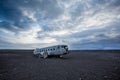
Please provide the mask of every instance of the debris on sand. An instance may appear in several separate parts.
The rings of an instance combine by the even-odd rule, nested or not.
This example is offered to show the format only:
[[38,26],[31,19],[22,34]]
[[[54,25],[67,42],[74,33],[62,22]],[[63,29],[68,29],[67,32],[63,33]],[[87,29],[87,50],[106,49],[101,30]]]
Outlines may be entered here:
[[82,78],[79,78],[79,80],[82,80]]
[[104,78],[108,78],[109,77],[105,75]]

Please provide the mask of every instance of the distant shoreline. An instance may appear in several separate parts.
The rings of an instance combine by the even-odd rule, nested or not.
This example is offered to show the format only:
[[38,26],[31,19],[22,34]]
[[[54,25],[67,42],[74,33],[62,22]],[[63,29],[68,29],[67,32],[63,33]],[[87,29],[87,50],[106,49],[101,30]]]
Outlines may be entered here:
[[[105,49],[107,50],[103,49],[98,50],[90,49],[92,50],[88,49],[87,49],[85,50],[68,50],[71,51],[115,51],[113,50],[118,51],[120,51],[120,49]],[[0,51],[5,50],[11,50],[9,51],[14,50],[12,51],[17,50],[20,51],[18,50],[23,51],[21,50],[27,51],[31,51],[35,49],[0,49]]]

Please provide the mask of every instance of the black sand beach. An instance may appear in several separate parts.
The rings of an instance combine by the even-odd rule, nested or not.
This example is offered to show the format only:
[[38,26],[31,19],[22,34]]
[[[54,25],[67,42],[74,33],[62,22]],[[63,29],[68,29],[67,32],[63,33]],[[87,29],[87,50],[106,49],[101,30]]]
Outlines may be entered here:
[[62,57],[64,58],[51,57],[46,59],[34,57],[32,53],[34,51],[30,50],[0,50],[0,80],[120,80],[120,51],[110,50],[97,50],[89,51],[91,50],[76,51],[71,50],[70,52],[71,53]]

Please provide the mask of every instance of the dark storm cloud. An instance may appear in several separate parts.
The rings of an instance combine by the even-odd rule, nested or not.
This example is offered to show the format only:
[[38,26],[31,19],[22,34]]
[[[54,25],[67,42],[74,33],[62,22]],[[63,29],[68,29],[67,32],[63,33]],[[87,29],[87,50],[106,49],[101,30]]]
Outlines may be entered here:
[[95,41],[93,40],[94,41],[87,39],[85,41],[85,38],[82,42],[78,43],[70,44],[71,48],[74,49],[82,49],[80,50],[84,49],[86,50],[87,49],[98,49],[96,50],[101,49],[119,49],[120,47],[119,43],[120,45],[120,35],[117,36],[113,38],[107,38],[109,37],[104,34],[99,34],[95,36],[97,39],[98,37],[101,38],[101,39]]
[[[115,13],[119,14],[120,6],[120,0],[89,0],[87,1],[83,1],[79,2],[72,6],[73,8],[73,9],[70,7],[72,10],[69,11],[71,12],[69,12],[73,20],[73,22],[76,18],[81,16],[81,20],[84,19],[85,16],[94,16],[98,13],[101,13],[101,11],[106,11],[110,13],[110,12],[114,10],[119,10],[111,13]],[[88,15],[85,15],[86,11]],[[90,13],[88,12],[91,11]],[[74,6],[76,7],[73,7]]]
[[[43,20],[44,19],[49,18],[47,19],[52,19],[57,17],[61,12],[60,8],[58,6],[57,8],[56,1],[44,0],[39,1],[41,0],[1,0],[0,3],[0,17],[2,17],[1,19],[2,21],[6,21],[7,19],[6,25],[11,24],[19,28],[24,29],[27,25],[27,27],[31,27],[28,25],[35,22],[30,18],[29,19],[29,15],[27,16],[23,14],[25,12],[23,11],[28,11],[28,14],[34,13],[34,19],[35,17],[38,22]],[[41,15],[44,10],[45,13],[44,16],[45,14],[44,18],[40,18],[43,16]],[[5,29],[12,28],[8,26],[3,26],[6,27]],[[5,22],[1,22],[1,25],[5,25]],[[8,29],[10,30],[12,29]]]
[[19,9],[19,8],[18,4],[20,4],[13,0],[1,0],[0,3],[0,16],[4,17],[9,20],[18,21],[19,21],[19,20],[22,16],[22,14],[20,10]]
[[104,5],[103,6],[107,4],[108,4],[109,7],[114,7],[118,6],[116,7],[120,6],[120,0],[91,0],[91,4],[95,7],[103,7],[100,5]]
[[23,8],[37,12],[36,11],[38,10],[43,11],[43,10],[47,11],[46,15],[51,18],[54,17],[55,17],[60,13],[60,9],[56,6],[56,1],[45,0],[39,1],[41,0],[1,0],[0,3],[0,15],[5,17],[11,20],[15,20],[19,21],[19,19],[23,17],[23,15],[20,9],[21,8]]
[[[6,29],[10,31],[10,30],[16,32],[17,30],[18,32],[20,28],[20,30],[25,27],[20,25],[20,24],[24,24],[20,22],[20,19],[24,18],[23,14],[22,13],[19,8],[20,8],[20,2],[19,1],[9,0],[1,0],[0,3],[0,17],[2,17],[1,20],[3,22],[0,23],[0,27]],[[18,27],[18,31],[16,28],[16,31],[13,27],[13,26]]]
[[[4,29],[8,31],[10,31],[16,33],[20,32],[21,31],[27,30],[31,27],[29,27],[29,23],[25,22],[27,23],[21,22],[22,23],[15,22],[4,21],[0,22],[0,29]],[[27,27],[26,28],[26,26],[27,26]]]
[[76,33],[72,33],[74,34],[69,37],[79,37],[84,38],[91,35],[101,34],[102,33],[106,34],[106,32],[111,32],[111,33],[115,32],[119,34],[120,34],[120,29],[119,25],[120,25],[119,23],[113,23],[115,24],[111,24],[102,28],[94,29],[92,29],[80,32]]
[[13,27],[13,25],[7,22],[0,22],[0,27],[1,29],[5,29],[9,31],[13,31],[13,32],[17,30]]
[[113,1],[110,6],[115,7],[120,7],[120,0],[113,0]]

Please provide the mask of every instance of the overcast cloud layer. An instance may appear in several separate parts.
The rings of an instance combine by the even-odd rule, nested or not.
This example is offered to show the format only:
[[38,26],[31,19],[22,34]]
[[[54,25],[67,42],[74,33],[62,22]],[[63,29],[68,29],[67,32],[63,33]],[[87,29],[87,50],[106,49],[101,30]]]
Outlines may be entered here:
[[33,49],[37,47],[43,47],[53,45],[63,44],[67,44],[70,48],[71,49],[120,49],[120,0],[0,0],[0,49]]

